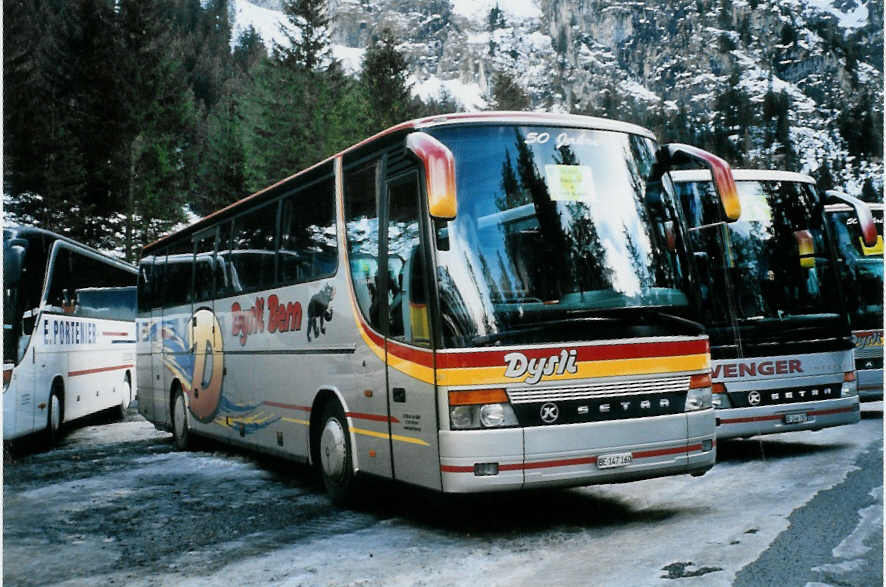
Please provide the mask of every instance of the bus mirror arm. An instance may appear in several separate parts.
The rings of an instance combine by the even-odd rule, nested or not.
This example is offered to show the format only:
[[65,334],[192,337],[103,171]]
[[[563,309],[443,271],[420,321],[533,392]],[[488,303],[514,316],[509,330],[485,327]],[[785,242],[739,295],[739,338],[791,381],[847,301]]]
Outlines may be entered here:
[[428,206],[428,210],[431,217],[444,220],[451,220],[455,218],[457,213],[457,205],[454,156],[448,147],[432,136],[423,132],[413,132],[406,137],[406,148],[422,162],[424,169],[424,175]]
[[739,219],[741,214],[741,208],[736,185],[729,164],[721,158],[705,150],[689,145],[678,143],[669,143],[661,147],[656,153],[656,163],[653,170],[653,178],[656,173],[663,174],[681,165],[699,165],[708,169],[725,217],[728,222],[733,222]]
[[872,247],[877,244],[878,240],[877,232],[870,209],[864,201],[849,195],[839,190],[827,190],[825,194],[828,203],[839,203],[846,204],[853,208],[854,212],[859,224],[865,246]]

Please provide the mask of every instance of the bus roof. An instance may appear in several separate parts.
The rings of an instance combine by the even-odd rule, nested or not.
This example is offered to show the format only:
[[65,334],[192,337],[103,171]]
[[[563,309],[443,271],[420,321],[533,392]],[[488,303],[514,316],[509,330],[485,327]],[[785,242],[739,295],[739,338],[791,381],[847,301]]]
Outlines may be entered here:
[[[735,181],[779,181],[815,184],[815,180],[811,177],[807,175],[799,173],[786,171],[773,170],[732,169],[732,173]],[[682,170],[670,172],[671,177],[674,182],[689,182],[710,181],[711,177],[710,172],[705,169],[696,170]]]
[[132,272],[136,272],[137,268],[133,265],[125,261],[109,255],[89,246],[79,242],[69,237],[41,228],[29,226],[24,226],[4,223],[3,227],[4,239],[4,248],[9,240],[18,238],[30,241],[38,237],[50,240],[60,240],[79,248],[84,249],[115,262],[125,269]]
[[380,140],[415,131],[443,126],[476,125],[495,123],[503,124],[540,125],[575,127],[596,130],[607,130],[639,135],[655,140],[655,136],[650,130],[634,124],[594,117],[579,115],[537,112],[497,111],[493,112],[457,113],[438,115],[407,121],[391,127],[347,148],[336,154],[208,215],[185,228],[156,240],[143,248],[142,255],[155,248],[167,243],[174,238],[196,232],[233,210],[242,207],[248,202],[260,202],[263,196],[312,171],[340,157],[358,150]]

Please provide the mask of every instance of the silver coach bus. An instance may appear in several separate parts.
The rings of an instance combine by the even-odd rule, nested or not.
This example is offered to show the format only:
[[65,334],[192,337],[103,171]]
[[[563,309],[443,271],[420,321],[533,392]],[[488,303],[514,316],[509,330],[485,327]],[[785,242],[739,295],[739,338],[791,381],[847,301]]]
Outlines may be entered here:
[[356,473],[390,478],[445,492],[470,492],[621,481],[684,473],[701,474],[715,463],[708,341],[700,324],[691,320],[683,233],[675,221],[672,187],[662,179],[672,163],[693,160],[714,170],[726,214],[737,217],[735,189],[728,165],[707,153],[684,145],[657,146],[651,132],[629,124],[578,116],[514,113],[444,115],[400,124],[146,247],[140,262],[138,332],[139,411],[159,428],[171,430],[183,449],[193,433],[316,464],[333,499],[346,499]]
[[824,221],[823,199],[816,193],[812,177],[784,171],[733,170],[741,205],[740,220],[726,225],[719,214],[709,172],[690,170],[670,173],[691,235],[689,243],[700,279],[702,314],[711,339],[714,404],[717,410],[717,438],[725,438],[821,428],[857,422],[860,416],[851,333],[838,282],[834,248]]

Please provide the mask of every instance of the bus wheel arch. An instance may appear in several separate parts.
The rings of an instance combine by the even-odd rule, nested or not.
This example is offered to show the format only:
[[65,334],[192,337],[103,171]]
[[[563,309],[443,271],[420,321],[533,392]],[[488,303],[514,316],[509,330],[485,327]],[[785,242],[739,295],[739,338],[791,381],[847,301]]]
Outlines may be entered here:
[[315,399],[312,407],[310,425],[310,450],[312,463],[319,470],[325,489],[334,502],[338,504],[346,504],[352,496],[355,476],[352,444],[345,410],[338,394],[331,390],[321,390]]

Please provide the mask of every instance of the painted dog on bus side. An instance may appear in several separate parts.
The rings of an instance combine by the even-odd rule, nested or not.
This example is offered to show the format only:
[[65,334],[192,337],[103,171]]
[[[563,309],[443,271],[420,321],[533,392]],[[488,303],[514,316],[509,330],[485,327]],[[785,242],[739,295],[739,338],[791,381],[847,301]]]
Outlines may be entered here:
[[311,341],[313,331],[314,338],[326,333],[325,326],[325,322],[331,321],[333,313],[331,303],[335,292],[334,288],[331,284],[327,284],[311,298],[308,304],[308,316],[307,339]]

